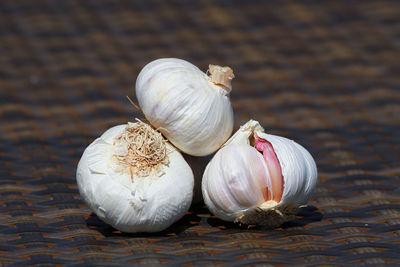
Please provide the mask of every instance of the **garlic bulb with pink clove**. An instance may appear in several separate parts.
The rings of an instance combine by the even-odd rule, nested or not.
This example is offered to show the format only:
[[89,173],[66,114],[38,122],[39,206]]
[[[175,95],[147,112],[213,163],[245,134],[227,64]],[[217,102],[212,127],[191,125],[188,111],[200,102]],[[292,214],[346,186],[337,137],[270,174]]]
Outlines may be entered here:
[[136,95],[139,105],[148,121],[156,128],[173,144],[182,151],[192,156],[205,156],[213,153],[228,139],[232,132],[233,126],[233,112],[229,96],[231,89],[231,80],[235,77],[231,68],[209,65],[208,75],[192,64],[184,60],[173,58],[163,58],[151,62],[142,69],[136,81]]
[[212,213],[223,220],[247,224],[257,224],[275,227],[294,218],[300,207],[308,203],[315,190],[317,179],[317,168],[314,160],[308,151],[294,141],[278,136],[266,134],[258,122],[250,120],[235,133],[215,155],[207,166],[203,176],[202,189],[204,201]]

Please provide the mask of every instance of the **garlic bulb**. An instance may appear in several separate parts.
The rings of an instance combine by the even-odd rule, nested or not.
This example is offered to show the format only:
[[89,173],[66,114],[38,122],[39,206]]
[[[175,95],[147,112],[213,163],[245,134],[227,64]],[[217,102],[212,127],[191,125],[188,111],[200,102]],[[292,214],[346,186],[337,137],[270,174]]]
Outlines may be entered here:
[[255,224],[273,226],[278,226],[284,222],[293,219],[298,210],[310,200],[315,190],[317,179],[317,170],[315,162],[307,150],[293,141],[283,137],[266,134],[258,122],[251,120],[237,131],[215,155],[207,166],[203,176],[202,187],[203,198],[210,211],[219,218],[228,221],[234,221],[245,224]]
[[163,230],[182,217],[188,209],[192,200],[194,180],[191,169],[182,156],[174,147],[163,139],[161,135],[144,122],[139,122],[116,126],[108,130],[86,148],[79,162],[77,170],[77,182],[80,194],[89,207],[98,217],[118,230],[125,232],[154,232]]
[[209,76],[187,61],[174,58],[163,58],[151,62],[142,69],[136,81],[136,94],[139,105],[148,121],[164,135],[173,144],[182,151],[193,156],[204,156],[215,152],[231,135],[233,127],[233,112],[229,96],[231,89],[231,81],[234,76],[232,70],[228,67],[222,67],[213,65],[209,66]]

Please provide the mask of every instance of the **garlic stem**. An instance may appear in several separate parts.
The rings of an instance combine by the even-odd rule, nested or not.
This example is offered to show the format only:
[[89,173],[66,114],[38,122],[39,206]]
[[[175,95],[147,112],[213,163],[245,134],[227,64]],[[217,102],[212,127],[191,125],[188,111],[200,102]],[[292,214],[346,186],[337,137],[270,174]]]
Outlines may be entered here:
[[[257,150],[263,153],[263,156],[267,165],[269,174],[270,174],[272,189],[271,187],[272,195],[272,200],[279,203],[281,200],[283,192],[283,188],[284,184],[281,167],[279,161],[273,148],[270,142],[261,138],[254,134],[255,142],[255,146]],[[265,199],[268,200],[270,199]]]
[[211,65],[210,63],[208,73],[210,74],[210,78],[211,82],[217,85],[221,85],[230,91],[232,90],[231,80],[235,77],[233,73],[233,70],[229,67],[223,67],[216,65]]

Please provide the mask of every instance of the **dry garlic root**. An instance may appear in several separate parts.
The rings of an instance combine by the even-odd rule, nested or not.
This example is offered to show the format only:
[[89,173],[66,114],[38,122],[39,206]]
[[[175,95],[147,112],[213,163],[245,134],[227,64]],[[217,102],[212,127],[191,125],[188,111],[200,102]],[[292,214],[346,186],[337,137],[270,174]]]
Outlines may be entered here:
[[108,130],[100,137],[87,147],[82,156],[77,169],[77,181],[80,194],[89,207],[98,217],[118,230],[125,232],[154,232],[163,230],[182,217],[189,208],[192,200],[194,180],[192,170],[177,150],[162,138],[161,134],[152,129],[149,125],[139,122],[116,126]]
[[308,203],[315,190],[317,179],[317,170],[315,162],[307,150],[293,141],[279,136],[266,134],[258,122],[251,120],[237,131],[215,155],[207,166],[203,176],[202,189],[204,201],[212,213],[223,220],[247,224],[257,224],[275,227],[294,218],[300,207]]
[[136,81],[136,94],[139,105],[148,121],[156,128],[173,144],[182,151],[192,156],[205,156],[213,153],[228,139],[232,132],[233,126],[233,113],[229,95],[232,88],[231,81],[234,76],[233,71],[228,67],[210,65],[208,70],[209,76],[187,61],[174,58],[163,58],[151,62],[142,69]]

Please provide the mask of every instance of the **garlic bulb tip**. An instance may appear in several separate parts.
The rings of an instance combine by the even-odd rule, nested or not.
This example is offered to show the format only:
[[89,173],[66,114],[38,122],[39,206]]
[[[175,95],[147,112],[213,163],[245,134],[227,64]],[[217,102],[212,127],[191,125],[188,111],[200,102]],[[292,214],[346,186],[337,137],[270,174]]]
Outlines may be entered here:
[[225,88],[230,92],[232,89],[231,81],[235,76],[232,69],[229,67],[223,67],[216,65],[214,65],[210,64],[207,73],[211,74],[210,75],[210,81],[217,85],[221,85]]

